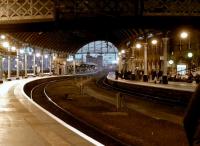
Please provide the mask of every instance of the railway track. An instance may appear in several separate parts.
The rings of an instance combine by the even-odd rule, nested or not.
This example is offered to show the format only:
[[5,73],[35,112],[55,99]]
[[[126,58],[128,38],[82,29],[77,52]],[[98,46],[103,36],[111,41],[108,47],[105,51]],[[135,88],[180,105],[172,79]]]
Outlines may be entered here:
[[141,88],[141,90],[139,91],[135,89],[136,90],[132,89],[130,90],[123,88],[111,85],[107,82],[107,79],[105,75],[104,77],[103,77],[96,81],[96,84],[97,86],[106,90],[110,90],[118,92],[120,92],[125,95],[127,95],[133,97],[133,96],[138,98],[147,100],[163,104],[171,106],[175,106],[186,107],[187,103],[186,102],[181,100],[181,99],[174,98],[172,97],[167,97],[166,99],[166,95],[161,96],[151,95],[147,93],[145,93],[145,90]]
[[49,98],[45,91],[46,87],[50,84],[55,83],[60,81],[62,80],[54,80],[50,82],[44,82],[33,87],[30,94],[32,99],[33,100],[41,106],[56,116],[61,119],[65,122],[91,137],[104,144],[107,146],[127,146],[129,145],[112,136],[106,133],[92,125],[91,125],[85,121],[84,121],[66,110],[59,106]]

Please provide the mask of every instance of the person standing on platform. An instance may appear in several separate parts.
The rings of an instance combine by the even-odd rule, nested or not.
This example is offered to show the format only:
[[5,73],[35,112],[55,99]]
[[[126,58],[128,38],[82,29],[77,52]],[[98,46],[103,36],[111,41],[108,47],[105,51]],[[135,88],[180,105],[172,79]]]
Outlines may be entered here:
[[189,144],[191,146],[200,146],[200,85],[198,85],[194,94],[193,95],[192,99],[191,99],[188,107],[183,121],[185,130]]

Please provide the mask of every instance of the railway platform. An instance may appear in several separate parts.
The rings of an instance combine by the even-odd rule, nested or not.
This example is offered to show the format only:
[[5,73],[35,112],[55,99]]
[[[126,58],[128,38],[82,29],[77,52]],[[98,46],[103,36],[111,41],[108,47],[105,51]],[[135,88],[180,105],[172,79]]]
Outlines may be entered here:
[[[96,145],[100,146],[103,145],[98,142],[63,122],[48,112],[43,109],[26,96],[23,90],[23,85],[27,82],[33,80],[33,77],[29,79],[15,80],[8,82],[6,81],[2,84],[0,84],[0,141],[0,145],[13,146],[81,146],[91,146]],[[38,79],[37,77],[34,79]]]
[[155,85],[154,81],[146,82],[141,81],[137,81],[127,80],[119,78],[116,81],[115,76],[116,75],[112,72],[110,72],[107,77],[108,80],[112,80],[112,81],[124,83],[129,84],[139,85],[144,86],[153,87],[166,89],[175,90],[185,91],[194,92],[198,84],[194,83],[178,82],[168,81],[168,84],[164,84],[156,83]]

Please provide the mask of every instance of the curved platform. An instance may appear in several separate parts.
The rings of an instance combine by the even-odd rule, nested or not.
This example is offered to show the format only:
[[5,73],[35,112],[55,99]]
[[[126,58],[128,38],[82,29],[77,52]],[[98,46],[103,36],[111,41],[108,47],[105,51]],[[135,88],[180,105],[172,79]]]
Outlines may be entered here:
[[165,89],[176,90],[183,91],[194,92],[198,84],[194,83],[179,82],[175,82],[169,81],[168,84],[163,84],[157,83],[156,85],[153,81],[151,82],[147,82],[137,81],[127,80],[119,78],[116,81],[115,76],[115,74],[111,72],[111,73],[108,74],[107,79],[117,82],[119,82],[129,84],[138,85],[152,87],[160,88]]
[[[28,146],[32,145],[39,146],[82,146],[91,146],[96,145],[101,146],[103,145],[96,141],[77,130],[58,119],[57,118],[40,107],[31,100],[27,98],[23,91],[23,87],[25,83],[33,79],[27,79],[25,80],[6,82],[0,85],[0,127],[0,136],[1,140],[0,141],[0,145],[13,146]],[[34,78],[35,79],[39,78]]]

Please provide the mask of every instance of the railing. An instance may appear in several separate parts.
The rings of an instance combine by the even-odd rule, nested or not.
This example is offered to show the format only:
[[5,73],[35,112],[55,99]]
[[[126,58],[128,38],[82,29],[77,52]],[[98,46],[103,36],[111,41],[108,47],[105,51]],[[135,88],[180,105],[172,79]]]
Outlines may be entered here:
[[19,23],[25,22],[29,22],[31,19],[31,22],[36,21],[46,21],[53,20],[54,18],[54,4],[52,0],[0,0],[0,24]]

